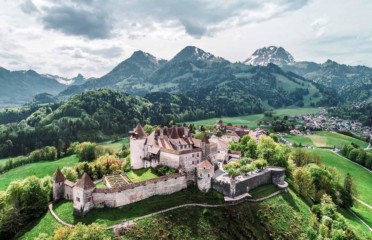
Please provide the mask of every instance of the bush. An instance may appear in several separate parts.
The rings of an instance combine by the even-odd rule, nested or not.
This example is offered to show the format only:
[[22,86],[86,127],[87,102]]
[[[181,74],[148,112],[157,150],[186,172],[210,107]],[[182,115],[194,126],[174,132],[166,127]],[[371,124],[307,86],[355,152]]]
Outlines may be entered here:
[[171,168],[167,166],[163,165],[159,165],[157,166],[156,166],[155,170],[159,175],[163,176],[175,173],[177,172],[177,169]]

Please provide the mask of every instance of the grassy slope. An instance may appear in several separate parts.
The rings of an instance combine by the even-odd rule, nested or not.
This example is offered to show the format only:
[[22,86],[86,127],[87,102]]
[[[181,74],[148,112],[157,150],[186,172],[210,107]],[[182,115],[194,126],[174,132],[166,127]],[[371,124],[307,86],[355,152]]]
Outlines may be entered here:
[[[253,115],[248,115],[236,117],[222,117],[221,119],[226,123],[230,123],[234,125],[248,125],[248,127],[253,128],[253,129],[258,127],[257,122],[265,118],[263,114],[257,114]],[[283,116],[285,115],[290,116],[294,116],[303,114],[307,114],[319,112],[319,109],[315,108],[294,108],[292,109],[278,109],[274,110],[276,116]],[[209,119],[202,120],[190,122],[188,123],[192,123],[196,125],[213,125],[221,118],[211,118]]]
[[94,222],[110,225],[118,223],[124,220],[132,219],[141,216],[164,209],[175,206],[187,203],[208,203],[215,204],[220,203],[224,200],[219,193],[212,191],[206,194],[201,193],[197,188],[193,188],[191,189],[187,189],[170,195],[162,196],[155,196],[135,203],[118,208],[109,208],[95,209],[90,212],[82,219],[74,218],[72,210],[72,202],[63,202],[55,206],[56,213],[65,221],[71,223],[83,222],[88,224]]
[[[372,189],[371,185],[372,181],[372,174],[360,166],[352,162],[347,160],[336,154],[328,150],[322,149],[310,150],[315,151],[320,155],[323,165],[335,167],[339,171],[340,175],[340,182],[342,183],[347,173],[351,174],[355,182],[357,189],[358,194],[358,198],[370,205],[372,205]],[[372,210],[360,204],[355,204],[355,206],[351,209],[355,212],[372,227]]]
[[44,233],[48,235],[48,236],[52,236],[57,228],[62,227],[62,225],[57,222],[49,212],[47,212],[39,219],[33,222],[18,235],[17,239],[24,240],[32,240],[36,239],[39,235],[40,233]]
[[151,168],[146,168],[148,169],[144,169],[132,170],[127,173],[128,178],[134,183],[144,181],[150,179],[156,178],[159,177],[155,171]]
[[296,196],[291,192],[276,196],[268,200],[258,204],[248,203],[230,207],[213,209],[203,209],[197,208],[181,209],[139,221],[137,225],[127,231],[122,239],[269,239],[274,237],[276,239],[297,239],[300,234],[304,232],[310,221],[310,212],[308,207]]
[[304,146],[308,145],[312,146],[321,147],[327,147],[332,148],[335,146],[340,147],[340,148],[347,144],[354,143],[364,148],[368,145],[367,143],[358,139],[343,135],[344,134],[334,133],[336,132],[317,131],[319,132],[316,132],[312,135],[289,135],[285,136],[286,139],[292,142],[300,143]]
[[127,137],[125,138],[124,138],[118,141],[112,142],[107,142],[99,144],[102,145],[104,147],[111,148],[115,150],[117,152],[118,152],[122,149],[123,145],[129,146],[129,138]]
[[0,175],[0,191],[6,189],[9,184],[13,181],[20,180],[33,175],[37,177],[52,176],[58,167],[71,166],[75,165],[79,160],[75,154],[71,156],[67,157],[54,161],[46,161],[28,164],[11,170]]

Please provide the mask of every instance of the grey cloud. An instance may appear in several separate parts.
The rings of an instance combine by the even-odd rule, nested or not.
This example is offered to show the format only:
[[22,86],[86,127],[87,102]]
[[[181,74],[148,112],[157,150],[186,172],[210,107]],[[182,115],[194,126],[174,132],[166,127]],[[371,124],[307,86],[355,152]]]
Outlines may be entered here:
[[92,9],[80,8],[77,6],[69,6],[56,6],[48,8],[44,8],[44,13],[42,17],[42,21],[46,29],[52,29],[63,32],[67,35],[73,35],[82,36],[91,39],[100,39],[107,38],[111,36],[111,31],[113,27],[112,22],[108,15],[103,11],[99,9]]
[[[53,7],[43,8],[42,21],[46,28],[60,31],[68,35],[74,35],[83,36],[92,39],[103,38],[107,38],[111,36],[113,30],[118,29],[125,31],[129,36],[140,37],[149,33],[154,23],[159,24],[164,28],[170,28],[174,27],[168,22],[176,22],[178,26],[182,26],[186,33],[196,38],[212,35],[216,32],[221,31],[236,26],[240,26],[254,22],[264,21],[279,16],[284,13],[299,9],[306,5],[311,0],[272,0],[268,1],[252,0],[236,0],[232,1],[216,0],[156,0],[130,0],[126,1],[110,0],[101,1],[97,0],[87,0],[79,1],[69,0],[61,1],[49,0]],[[143,30],[138,31],[138,28],[134,22],[142,26]],[[275,11],[270,12],[274,7]],[[268,6],[272,7],[269,11]]]
[[32,1],[33,0],[25,0],[20,6],[21,10],[26,13],[29,14],[36,13],[34,12],[39,12],[39,11],[35,5]]
[[115,46],[101,48],[84,47],[80,46],[76,47],[68,46],[62,46],[55,49],[66,53],[73,54],[71,55],[75,58],[85,58],[89,56],[87,55],[92,55],[99,56],[105,58],[111,59],[113,58],[120,57],[124,52],[124,51],[121,47]]

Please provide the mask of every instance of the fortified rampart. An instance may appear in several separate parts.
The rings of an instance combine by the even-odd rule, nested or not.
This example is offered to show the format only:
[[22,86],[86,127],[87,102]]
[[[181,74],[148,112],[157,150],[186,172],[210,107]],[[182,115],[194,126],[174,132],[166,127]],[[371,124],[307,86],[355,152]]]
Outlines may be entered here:
[[261,171],[253,173],[246,175],[242,175],[235,178],[237,179],[231,179],[227,173],[222,174],[217,176],[212,179],[212,188],[220,192],[226,196],[232,197],[241,195],[247,193],[253,189],[260,186],[268,184],[281,185],[285,184],[284,180],[285,176],[285,169],[277,167],[268,167]]
[[96,188],[92,195],[94,207],[118,207],[126,205],[132,203],[157,195],[165,195],[174,193],[186,188],[187,188],[186,175],[181,173],[177,173],[165,176],[154,179],[147,180],[142,182],[129,184],[116,188]]

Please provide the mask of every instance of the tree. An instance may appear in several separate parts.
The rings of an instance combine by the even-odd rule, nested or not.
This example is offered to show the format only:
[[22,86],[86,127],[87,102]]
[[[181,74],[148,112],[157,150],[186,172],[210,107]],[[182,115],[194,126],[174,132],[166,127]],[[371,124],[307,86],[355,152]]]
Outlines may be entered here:
[[255,141],[252,139],[250,139],[247,144],[247,150],[245,154],[246,157],[256,158],[257,156],[257,146],[256,141]]
[[270,164],[272,161],[275,153],[275,149],[276,145],[273,139],[267,136],[261,136],[258,141],[257,148],[258,157],[267,160]]
[[246,174],[250,172],[255,170],[257,168],[252,164],[248,165],[246,165],[241,167],[240,170],[241,172]]
[[66,177],[65,178],[73,182],[76,182],[78,177],[75,169],[71,167],[63,167],[61,170],[62,174]]
[[349,152],[348,158],[353,161],[357,161],[356,160],[359,154],[359,149],[354,148],[354,149]]
[[253,164],[256,168],[261,170],[268,165],[268,162],[264,159],[257,159],[259,160],[255,160],[253,163]]
[[313,185],[310,173],[304,168],[302,167],[298,167],[300,168],[296,168],[293,173],[294,180],[296,184],[296,189],[300,195],[304,197],[311,196],[313,196],[312,195],[314,191],[314,185]]
[[355,187],[352,176],[351,177],[350,173],[347,173],[346,177],[345,177],[343,186],[344,192],[343,196],[342,198],[344,207],[349,208],[353,206],[353,196],[356,192],[355,191]]
[[229,174],[232,179],[234,179],[241,174],[240,170],[236,168],[227,168],[226,170],[228,174]]

